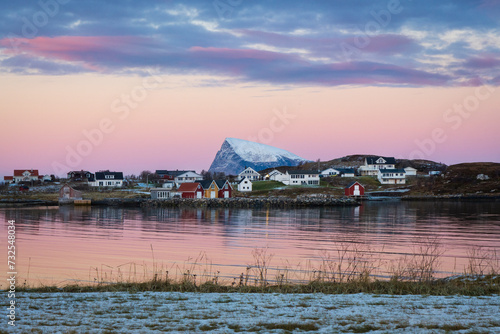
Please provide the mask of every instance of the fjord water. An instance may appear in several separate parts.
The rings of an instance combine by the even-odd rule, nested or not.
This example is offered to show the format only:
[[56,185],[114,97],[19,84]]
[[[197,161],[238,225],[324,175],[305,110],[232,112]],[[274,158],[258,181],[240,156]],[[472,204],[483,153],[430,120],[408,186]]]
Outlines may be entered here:
[[[7,220],[15,220],[16,232],[16,261],[19,285],[26,283],[30,285],[63,285],[80,282],[141,280],[151,278],[154,269],[163,277],[181,276],[187,272],[215,276],[225,283],[237,282],[241,273],[247,272],[247,266],[253,267],[255,260],[253,252],[256,248],[270,257],[269,279],[275,278],[274,268],[287,269],[291,279],[307,279],[318,269],[325,258],[335,260],[338,250],[350,245],[377,267],[372,273],[386,278],[392,262],[402,256],[414,252],[418,244],[429,240],[438,241],[443,254],[440,259],[438,276],[444,277],[463,272],[471,248],[482,247],[492,250],[500,250],[500,201],[397,201],[368,201],[357,207],[342,207],[281,210],[152,208],[82,207],[64,206],[60,207],[14,208],[0,208],[1,249],[7,249]],[[7,250],[1,256],[3,263],[7,263]],[[0,288],[6,288],[3,279]]]

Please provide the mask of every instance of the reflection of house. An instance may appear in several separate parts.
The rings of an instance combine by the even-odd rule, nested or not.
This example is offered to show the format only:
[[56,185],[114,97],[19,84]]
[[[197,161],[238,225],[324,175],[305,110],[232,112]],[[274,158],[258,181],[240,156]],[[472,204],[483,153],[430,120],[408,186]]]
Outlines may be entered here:
[[203,198],[203,195],[204,191],[200,183],[196,182],[195,183],[187,182],[186,182],[181,184],[179,188],[177,189],[177,193],[179,193],[182,198]]
[[151,199],[167,199],[171,198],[171,191],[165,188],[152,188],[151,191]]
[[65,184],[60,188],[59,193],[59,201],[63,201],[80,200],[82,199],[82,192],[77,190],[76,190],[67,184]]
[[417,174],[417,169],[411,167],[408,167],[404,168],[406,175],[407,176],[416,176]]
[[243,192],[251,192],[252,190],[252,183],[249,179],[245,177],[238,183],[238,191]]
[[239,181],[246,177],[247,178],[250,180],[255,181],[260,179],[261,177],[261,175],[251,167],[247,167],[246,169],[239,173],[238,178],[237,180]]
[[405,170],[403,169],[380,169],[378,172],[378,180],[379,180],[381,184],[405,184],[406,182],[405,175]]
[[383,169],[395,169],[396,162],[393,157],[366,157],[364,165],[360,166],[358,170],[359,174],[363,176],[365,175],[372,176],[378,176],[378,170]]
[[288,179],[283,181],[284,184],[289,185],[319,185],[320,183],[319,172],[311,170],[294,170],[290,171],[287,171]]
[[75,182],[82,181],[86,181],[90,180],[93,176],[93,174],[91,172],[82,170],[80,171],[71,171],[67,173],[67,177],[69,181]]
[[348,196],[364,196],[364,190],[365,192],[364,186],[359,183],[360,182],[354,181],[356,182],[353,182],[345,188],[345,195]]
[[123,174],[124,173],[120,172],[100,171],[95,173],[95,176],[89,179],[89,185],[97,187],[123,187]]
[[12,183],[27,182],[37,181],[42,178],[40,178],[38,170],[35,170],[32,169],[28,170],[14,170],[14,175],[12,176],[5,176],[4,178],[4,182]]

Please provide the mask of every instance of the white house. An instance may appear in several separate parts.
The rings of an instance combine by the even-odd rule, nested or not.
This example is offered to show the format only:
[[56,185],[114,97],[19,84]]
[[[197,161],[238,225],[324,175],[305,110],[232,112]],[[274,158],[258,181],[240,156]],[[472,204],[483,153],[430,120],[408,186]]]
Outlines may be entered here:
[[321,172],[321,177],[333,176],[350,177],[354,177],[355,175],[355,170],[352,168],[335,168],[331,167]]
[[99,171],[101,172],[96,172],[94,176],[89,179],[88,184],[95,187],[123,187],[123,173],[121,172]]
[[403,169],[380,169],[378,172],[378,180],[379,180],[381,184],[405,184],[406,180],[405,175],[406,177],[405,170]]
[[407,176],[416,176],[417,174],[417,169],[411,167],[408,167],[404,168],[406,175]]
[[168,181],[169,182],[165,182],[162,184],[162,188],[171,190],[172,188],[173,190],[174,184],[175,186],[174,182]]
[[341,177],[355,177],[355,172],[354,168],[339,168],[340,173]]
[[285,182],[284,181],[289,179],[289,176],[277,170],[273,170],[268,174],[269,180],[281,182]]
[[293,170],[291,171],[287,171],[286,176],[287,174],[288,178],[282,182],[287,185],[320,185],[320,172],[316,171],[308,170]]
[[322,171],[321,174],[323,177],[332,176],[336,176],[340,174],[340,171],[337,169],[333,168],[329,168]]
[[367,175],[368,176],[377,176],[380,169],[395,169],[396,162],[393,157],[366,157],[365,160],[364,165],[360,166],[358,170],[359,174],[363,176]]
[[238,183],[238,191],[243,192],[251,192],[252,190],[252,181],[245,177]]
[[238,174],[238,176],[237,180],[240,181],[244,179],[245,177],[252,181],[256,181],[261,179],[261,175],[251,167],[247,167],[247,168]]
[[11,177],[5,177],[4,180],[6,181],[15,183],[24,182],[38,181],[40,178],[38,170],[35,170],[31,169],[29,170],[14,170],[14,175]]
[[190,183],[199,181],[203,180],[203,176],[193,171],[187,171],[183,173],[176,176],[175,179],[175,183],[181,184],[182,183]]
[[168,199],[172,197],[171,191],[165,188],[152,188],[151,191],[151,199]]

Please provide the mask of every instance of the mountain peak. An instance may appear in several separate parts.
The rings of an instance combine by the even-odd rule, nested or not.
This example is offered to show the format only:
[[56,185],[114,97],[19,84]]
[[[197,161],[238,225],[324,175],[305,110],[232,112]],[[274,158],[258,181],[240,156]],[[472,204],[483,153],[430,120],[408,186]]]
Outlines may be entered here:
[[227,174],[235,175],[239,173],[246,167],[251,167],[258,171],[266,168],[282,166],[295,166],[307,160],[300,157],[288,151],[268,145],[236,138],[226,138],[216,156],[209,170],[211,172],[223,172]]

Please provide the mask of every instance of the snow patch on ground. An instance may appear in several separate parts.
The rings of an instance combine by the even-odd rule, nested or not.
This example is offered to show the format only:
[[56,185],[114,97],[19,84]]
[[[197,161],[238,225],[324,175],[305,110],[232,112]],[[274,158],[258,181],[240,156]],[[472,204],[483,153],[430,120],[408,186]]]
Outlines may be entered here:
[[411,295],[401,296],[362,294],[348,295],[298,294],[185,293],[171,292],[146,292],[140,293],[110,292],[103,293],[16,293],[17,330],[25,332],[39,330],[44,333],[53,332],[101,333],[106,332],[133,333],[150,333],[171,332],[176,333],[195,332],[232,333],[236,332],[279,333],[290,331],[312,331],[320,333],[348,332],[393,333],[443,333],[453,330],[464,333],[473,332],[500,333],[500,319],[497,314],[500,307],[500,296],[469,297],[465,296],[431,296]]

